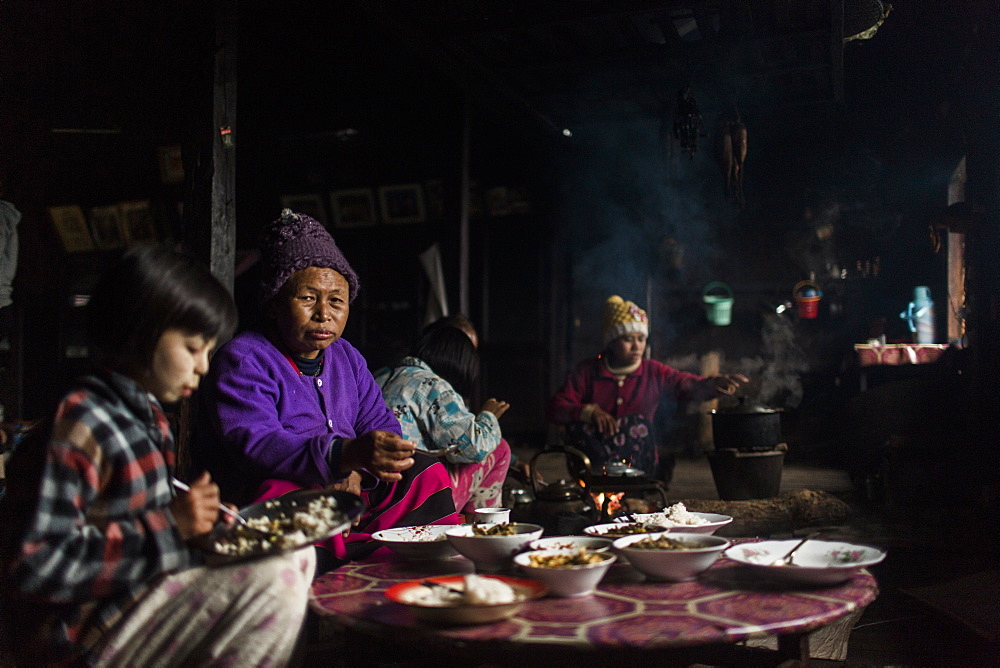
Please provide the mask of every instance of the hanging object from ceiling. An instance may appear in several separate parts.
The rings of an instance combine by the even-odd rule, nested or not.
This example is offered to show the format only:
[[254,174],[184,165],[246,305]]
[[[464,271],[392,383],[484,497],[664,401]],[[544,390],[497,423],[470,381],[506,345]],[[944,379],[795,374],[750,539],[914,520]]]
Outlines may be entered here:
[[680,140],[682,151],[688,154],[693,159],[695,153],[698,149],[698,137],[704,137],[702,116],[693,95],[692,89],[689,84],[678,92],[677,106],[673,129],[675,138]]
[[743,182],[744,164],[748,148],[748,131],[742,120],[735,104],[731,114],[725,113],[721,115],[717,124],[714,145],[716,159],[724,175],[726,195],[742,209],[745,203],[743,192]]
[[844,42],[859,40],[871,39],[888,16],[892,9],[892,4],[884,3],[880,0],[850,0],[844,4]]

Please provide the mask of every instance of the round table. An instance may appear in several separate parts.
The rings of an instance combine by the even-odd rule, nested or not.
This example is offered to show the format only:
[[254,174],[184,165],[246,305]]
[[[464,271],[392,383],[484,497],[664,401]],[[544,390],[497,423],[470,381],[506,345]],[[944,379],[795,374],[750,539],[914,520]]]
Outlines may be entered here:
[[749,573],[745,567],[723,557],[695,581],[676,583],[650,582],[626,564],[614,564],[594,595],[572,598],[544,598],[528,602],[516,616],[503,622],[478,626],[438,628],[417,625],[407,607],[390,602],[383,593],[390,585],[424,577],[473,572],[472,564],[461,556],[443,561],[408,561],[383,549],[364,562],[347,564],[316,579],[310,604],[321,626],[333,631],[345,644],[340,650],[369,658],[375,647],[388,660],[432,664],[442,660],[481,663],[545,664],[554,660],[561,665],[577,657],[591,665],[636,660],[655,660],[660,664],[710,663],[735,651],[734,643],[766,634],[779,637],[775,663],[789,658],[808,659],[808,634],[867,606],[878,594],[876,582],[868,572],[861,571],[842,584],[831,587],[795,590],[768,585]]

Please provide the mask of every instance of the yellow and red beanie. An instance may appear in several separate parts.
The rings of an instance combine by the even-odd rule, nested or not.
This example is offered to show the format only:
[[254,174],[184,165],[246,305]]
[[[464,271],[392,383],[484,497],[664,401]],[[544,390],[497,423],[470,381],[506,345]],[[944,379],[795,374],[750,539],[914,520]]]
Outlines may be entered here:
[[602,311],[601,323],[602,345],[606,346],[616,338],[629,333],[641,333],[648,336],[648,320],[646,312],[630,301],[623,300],[620,296],[614,295],[605,300]]

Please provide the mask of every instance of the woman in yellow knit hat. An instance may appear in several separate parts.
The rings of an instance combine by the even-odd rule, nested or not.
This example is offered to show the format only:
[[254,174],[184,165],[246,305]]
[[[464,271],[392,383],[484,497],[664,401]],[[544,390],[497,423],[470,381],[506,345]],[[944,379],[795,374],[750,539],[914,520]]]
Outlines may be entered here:
[[614,294],[605,301],[602,312],[601,327],[603,350],[597,357],[582,361],[567,378],[562,387],[549,401],[547,414],[550,421],[567,427],[567,443],[582,449],[598,468],[609,461],[624,461],[650,475],[658,474],[658,450],[652,428],[654,417],[662,397],[702,401],[734,393],[741,383],[749,381],[741,373],[704,377],[678,370],[645,356],[648,332],[647,314],[634,303]]

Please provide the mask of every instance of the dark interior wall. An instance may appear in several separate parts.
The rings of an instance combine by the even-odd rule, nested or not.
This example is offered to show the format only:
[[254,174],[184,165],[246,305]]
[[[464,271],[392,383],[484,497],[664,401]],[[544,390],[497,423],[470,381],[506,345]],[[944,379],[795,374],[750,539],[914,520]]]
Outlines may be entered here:
[[[428,288],[416,255],[436,241],[441,245],[450,306],[458,304],[458,243],[463,123],[470,119],[470,173],[480,195],[496,185],[518,187],[528,194],[530,213],[491,217],[483,206],[471,218],[470,315],[485,330],[483,393],[510,399],[517,409],[504,418],[512,433],[539,434],[544,400],[573,362],[596,351],[598,307],[614,291],[645,305],[654,318],[654,352],[659,358],[683,358],[720,348],[731,363],[755,363],[785,346],[801,348],[808,366],[832,377],[878,317],[884,318],[890,340],[909,336],[898,316],[917,284],[930,284],[935,297],[943,294],[943,255],[932,251],[927,232],[967,138],[958,85],[976,88],[980,64],[957,85],[952,75],[969,67],[969,40],[955,31],[948,8],[925,2],[900,5],[872,41],[847,45],[844,105],[827,108],[797,104],[792,94],[753,82],[736,91],[750,138],[743,210],[726,201],[708,137],[693,161],[662,140],[662,118],[637,117],[618,123],[574,128],[575,138],[539,141],[516,110],[465,93],[467,85],[355,3],[333,2],[316,6],[240,3],[239,114],[236,129],[238,246],[252,248],[261,225],[277,216],[283,194],[315,194],[332,225],[330,191],[371,189],[410,182],[440,193],[439,206],[420,224],[331,229],[365,284],[346,334],[379,367],[403,351],[422,323]],[[7,195],[24,210],[21,303],[45,303],[57,289],[59,309],[29,314],[32,366],[40,371],[29,390],[36,414],[65,370],[57,354],[65,328],[57,313],[75,290],[64,270],[102,256],[64,256],[47,220],[45,206],[72,203],[87,207],[142,197],[159,204],[162,237],[173,237],[184,189],[160,184],[154,155],[159,145],[190,142],[203,128],[213,52],[212,20],[202,2],[118,8],[98,3],[4,3],[3,74],[12,91],[2,99],[4,155],[14,160]],[[813,272],[825,291],[819,318],[812,323],[782,319],[780,333],[768,328],[775,306],[791,299],[791,287]],[[712,328],[705,320],[700,291],[711,280],[725,280],[735,291],[734,324]],[[695,86],[709,129],[734,95],[701,80]],[[253,314],[253,272],[237,282],[237,298]],[[115,134],[55,135],[52,127],[120,128]]]
[[[296,7],[241,6],[240,105],[239,153],[237,172],[239,246],[253,247],[260,224],[275,217],[283,195],[307,193],[320,196],[334,236],[361,277],[363,287],[344,336],[360,349],[373,369],[389,364],[405,352],[424,322],[430,287],[417,255],[435,244],[439,245],[450,311],[459,309],[459,262],[463,144],[467,122],[470,193],[468,314],[480,329],[482,367],[481,389],[474,401],[496,396],[510,402],[514,408],[504,418],[505,434],[514,441],[544,433],[543,399],[548,389],[547,307],[551,248],[547,211],[553,177],[549,158],[519,128],[508,109],[495,108],[465,94],[464,82],[444,74],[434,61],[409,47],[404,39],[391,39],[384,23],[350,2]],[[425,222],[342,228],[333,220],[329,193],[347,189],[369,189],[377,206],[380,187],[414,183],[423,189],[428,213]],[[528,204],[510,213],[490,209],[490,191],[498,186],[517,190]],[[246,309],[253,310],[252,272],[236,287]]]
[[66,382],[82,369],[81,346],[85,343],[83,307],[74,305],[73,294],[87,294],[103,267],[122,250],[114,244],[76,253],[65,253],[47,207],[77,205],[88,219],[91,209],[134,200],[149,201],[158,240],[177,239],[184,185],[163,183],[159,174],[158,147],[183,144],[199,121],[202,100],[211,98],[204,73],[212,54],[211,22],[204,3],[180,2],[167,5],[94,2],[68,3],[9,2],[0,6],[0,74],[5,86],[0,103],[0,159],[3,163],[4,196],[21,210],[19,267],[14,291],[15,333],[10,364],[4,363],[3,398],[10,418],[35,419],[51,408]]
[[[429,194],[423,223],[331,230],[362,277],[364,286],[346,335],[368,355],[373,367],[388,363],[404,351],[423,323],[428,287],[416,255],[434,243],[440,244],[451,310],[458,308],[458,232],[463,124],[468,113],[470,125],[470,175],[475,185],[471,222],[470,315],[485,328],[484,355],[490,356],[490,320],[485,305],[491,296],[500,316],[491,323],[510,344],[530,348],[533,385],[543,385],[537,369],[546,352],[536,337],[527,346],[523,333],[539,328],[547,246],[534,217],[521,213],[509,218],[486,216],[486,194],[494,185],[514,187],[532,198],[530,172],[545,173],[529,145],[504,129],[502,110],[485,108],[467,99],[459,86],[385,36],[364,14],[353,14],[349,3],[273,8],[260,3],[240,3],[239,116],[236,123],[238,247],[253,248],[260,226],[277,215],[283,195],[312,194],[321,200],[325,220],[333,225],[329,194],[335,190],[368,188],[378,201],[379,186],[416,183]],[[22,252],[16,301],[24,315],[22,351],[31,374],[20,374],[26,402],[17,413],[30,420],[43,414],[84,362],[65,355],[67,345],[83,344],[83,308],[68,306],[73,294],[86,294],[99,272],[121,249],[64,254],[46,211],[50,205],[77,204],[82,210],[132,199],[150,199],[155,210],[160,240],[181,239],[179,204],[187,198],[184,185],[163,185],[155,161],[158,146],[181,144],[190,160],[209,122],[215,15],[205,3],[180,3],[171,7],[135,6],[119,12],[111,3],[87,3],[4,3],[4,76],[11,93],[4,96],[4,157],[9,165],[6,194],[26,215],[21,227]],[[520,416],[537,427],[541,403],[504,379],[502,364],[486,359],[484,376],[534,410]],[[504,266],[522,238],[533,253],[530,270],[490,283],[486,267]],[[236,295],[251,319],[256,309],[253,270],[237,280]],[[501,330],[509,322],[534,322],[535,329],[516,328],[513,338]],[[491,257],[490,239],[508,239],[499,257]],[[53,128],[76,129],[70,133],[52,133]],[[349,128],[357,133],[338,136],[337,131]],[[507,238],[506,221],[517,230]]]

